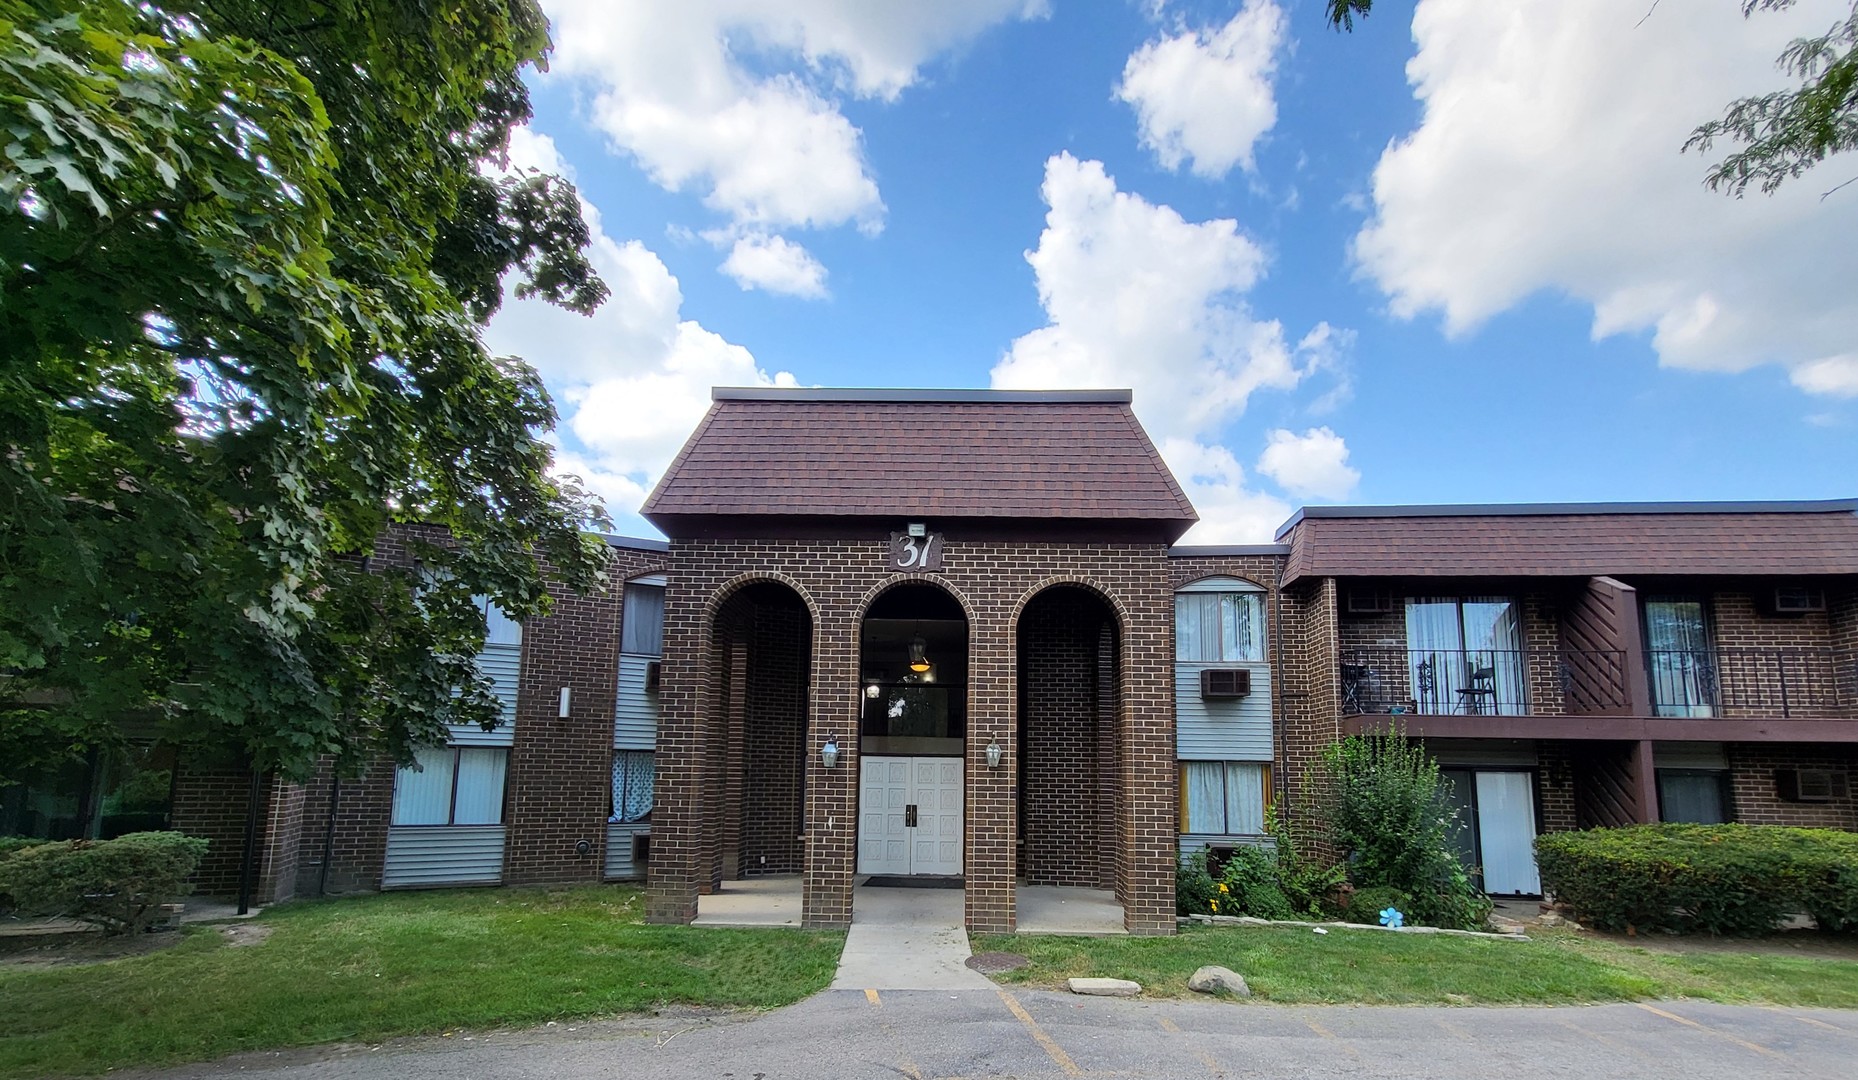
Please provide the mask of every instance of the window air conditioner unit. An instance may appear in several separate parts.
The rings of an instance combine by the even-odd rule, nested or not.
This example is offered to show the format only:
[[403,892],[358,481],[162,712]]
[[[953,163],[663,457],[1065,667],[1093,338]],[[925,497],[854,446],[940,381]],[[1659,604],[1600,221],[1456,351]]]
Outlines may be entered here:
[[1827,604],[1824,590],[1802,585],[1788,585],[1775,588],[1772,600],[1773,611],[1778,614],[1796,614],[1827,611]]
[[1245,669],[1209,668],[1201,670],[1200,679],[1201,698],[1206,699],[1233,699],[1243,697],[1250,693],[1251,672]]
[[660,660],[652,660],[647,663],[645,671],[644,685],[646,692],[656,692],[660,689],[662,664]]
[[1777,794],[1783,801],[1803,803],[1814,802],[1826,802],[1845,797],[1849,791],[1846,774],[1825,769],[1780,769],[1775,771]]
[[1394,611],[1391,592],[1362,589],[1351,589],[1347,594],[1345,607],[1348,614],[1388,614]]

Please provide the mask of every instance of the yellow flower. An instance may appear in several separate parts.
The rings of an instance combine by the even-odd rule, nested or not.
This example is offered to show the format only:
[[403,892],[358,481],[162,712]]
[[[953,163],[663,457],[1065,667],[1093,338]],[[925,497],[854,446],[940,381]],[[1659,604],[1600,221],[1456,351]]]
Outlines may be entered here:
[[1229,889],[1227,885],[1222,883],[1218,887],[1220,892],[1223,894],[1229,893]]
[[1210,902],[1211,912],[1217,913],[1219,906],[1219,902],[1216,900],[1211,900]]

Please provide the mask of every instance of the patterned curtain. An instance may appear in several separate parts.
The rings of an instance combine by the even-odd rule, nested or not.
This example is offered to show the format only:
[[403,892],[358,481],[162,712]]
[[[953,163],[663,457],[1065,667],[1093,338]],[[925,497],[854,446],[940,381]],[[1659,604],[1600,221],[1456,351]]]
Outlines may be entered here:
[[622,752],[616,752],[612,768],[612,785],[613,812],[609,819],[610,823],[647,821],[653,807],[654,758],[651,752]]

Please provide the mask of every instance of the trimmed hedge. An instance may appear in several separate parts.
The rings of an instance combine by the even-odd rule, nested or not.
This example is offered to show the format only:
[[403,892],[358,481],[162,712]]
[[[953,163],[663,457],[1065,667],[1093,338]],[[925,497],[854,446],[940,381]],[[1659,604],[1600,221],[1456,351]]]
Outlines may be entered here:
[[1545,890],[1572,907],[1580,920],[1601,929],[1747,935],[1773,932],[1792,914],[1805,911],[1826,931],[1858,931],[1858,834],[1833,830],[1744,825],[1657,824],[1541,835],[1536,842],[1537,860]]
[[161,906],[190,892],[189,882],[207,848],[207,841],[172,832],[142,832],[103,841],[79,840],[36,844],[0,857],[0,891],[13,897],[21,913],[64,916],[88,922],[115,934],[145,931],[158,915]]

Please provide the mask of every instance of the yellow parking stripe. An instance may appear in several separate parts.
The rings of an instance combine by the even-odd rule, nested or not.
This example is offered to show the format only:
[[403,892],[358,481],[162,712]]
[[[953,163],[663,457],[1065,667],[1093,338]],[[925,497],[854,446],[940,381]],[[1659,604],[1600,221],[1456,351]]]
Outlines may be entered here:
[[1017,1000],[1003,989],[996,991],[1003,1002],[1028,1031],[1034,1039],[1067,1076],[1080,1076],[1083,1072],[1069,1056],[1036,1022]]
[[1752,1051],[1770,1056],[1784,1056],[1772,1049],[1749,1041],[1691,1019],[1642,1003],[1635,1003],[1639,1008],[1664,1018],[1716,1035]]

